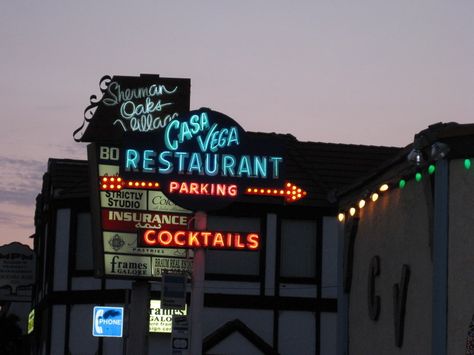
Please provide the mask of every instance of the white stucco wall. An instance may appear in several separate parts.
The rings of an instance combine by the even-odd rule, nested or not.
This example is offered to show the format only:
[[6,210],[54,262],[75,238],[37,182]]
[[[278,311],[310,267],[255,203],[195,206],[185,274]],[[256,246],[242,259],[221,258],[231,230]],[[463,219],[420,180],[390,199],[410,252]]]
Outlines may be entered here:
[[450,164],[450,191],[449,205],[450,209],[449,220],[448,285],[448,354],[465,354],[466,338],[469,323],[474,313],[474,169],[466,170],[463,164],[463,160],[452,160]]
[[[349,354],[381,354],[388,355],[392,354],[421,355],[431,353],[431,344],[432,264],[431,259],[428,210],[423,184],[410,179],[404,189],[397,188],[382,194],[377,202],[368,201],[366,207],[361,210],[359,226],[355,244],[352,286],[350,294],[349,319]],[[403,263],[409,265],[411,273],[408,288],[404,337],[403,346],[399,348],[395,346],[393,285],[401,281]],[[374,321],[369,318],[368,303],[368,280],[370,260],[377,254],[380,258],[380,273],[375,282],[376,295],[381,296],[381,309],[378,321]]]

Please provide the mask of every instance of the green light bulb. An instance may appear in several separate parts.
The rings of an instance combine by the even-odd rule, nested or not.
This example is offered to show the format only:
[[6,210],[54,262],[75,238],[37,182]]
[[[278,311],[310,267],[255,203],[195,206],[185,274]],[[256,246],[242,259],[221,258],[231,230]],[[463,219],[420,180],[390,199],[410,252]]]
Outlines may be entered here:
[[416,172],[415,179],[418,183],[419,182],[422,180],[422,175],[419,171],[417,174]]
[[468,171],[471,167],[471,160],[469,159],[465,159],[464,162],[464,166]]
[[399,182],[399,186],[402,190],[406,185],[406,181],[403,179],[402,178]]
[[435,172],[436,168],[435,165],[430,165],[428,169],[428,173],[431,175]]

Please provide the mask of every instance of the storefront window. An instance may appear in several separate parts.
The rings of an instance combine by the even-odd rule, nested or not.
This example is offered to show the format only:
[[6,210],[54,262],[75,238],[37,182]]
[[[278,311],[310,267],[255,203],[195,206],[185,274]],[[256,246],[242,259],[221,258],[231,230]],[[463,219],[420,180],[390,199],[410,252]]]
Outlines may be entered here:
[[281,229],[281,261],[280,276],[294,278],[314,278],[316,275],[316,242],[317,234],[315,221],[287,220],[282,220]]
[[[206,274],[213,274],[240,275],[255,276],[259,276],[259,263],[261,251],[243,251],[221,250],[208,250],[206,253]],[[240,232],[260,232],[260,219],[254,218],[220,217],[208,216],[208,230],[214,230]]]

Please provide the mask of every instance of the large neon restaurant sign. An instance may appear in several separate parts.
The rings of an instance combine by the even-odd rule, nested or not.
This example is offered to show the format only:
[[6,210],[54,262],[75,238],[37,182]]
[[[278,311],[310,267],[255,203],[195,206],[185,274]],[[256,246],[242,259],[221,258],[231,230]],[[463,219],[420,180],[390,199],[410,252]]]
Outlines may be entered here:
[[282,149],[270,140],[264,142],[251,138],[233,119],[221,113],[207,109],[200,109],[174,119],[161,131],[148,136],[130,134],[125,136],[125,141],[121,152],[120,175],[125,179],[139,179],[158,182],[164,194],[178,205],[194,210],[208,210],[220,208],[235,200],[251,186],[260,186],[274,190],[283,186],[284,160]]

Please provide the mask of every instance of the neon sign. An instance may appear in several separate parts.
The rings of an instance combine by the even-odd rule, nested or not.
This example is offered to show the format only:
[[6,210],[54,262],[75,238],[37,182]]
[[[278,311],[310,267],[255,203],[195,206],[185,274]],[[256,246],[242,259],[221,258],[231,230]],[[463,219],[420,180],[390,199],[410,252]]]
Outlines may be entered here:
[[284,184],[284,159],[282,149],[275,141],[268,140],[263,142],[249,135],[231,118],[221,113],[207,109],[200,109],[174,119],[161,131],[146,136],[128,135],[121,151],[120,176],[124,179],[158,182],[164,194],[178,205],[191,210],[221,208],[246,193],[246,188],[258,184],[272,189],[281,188]]
[[162,247],[185,248],[201,248],[224,249],[241,250],[254,251],[260,249],[260,235],[257,233],[247,233],[212,231],[174,230],[160,229],[145,229],[138,232],[139,238],[138,244],[147,247]]
[[[138,77],[118,76],[104,76],[100,82],[100,89],[103,95],[99,100],[94,94],[90,99],[90,105],[84,110],[84,122],[73,134],[76,141],[90,142],[95,141],[119,141],[126,132],[134,132],[142,134],[159,130],[165,127],[178,116],[189,111],[190,91],[190,79],[165,78],[155,75],[142,75]],[[85,131],[80,138],[75,137],[83,130],[87,123]]]

